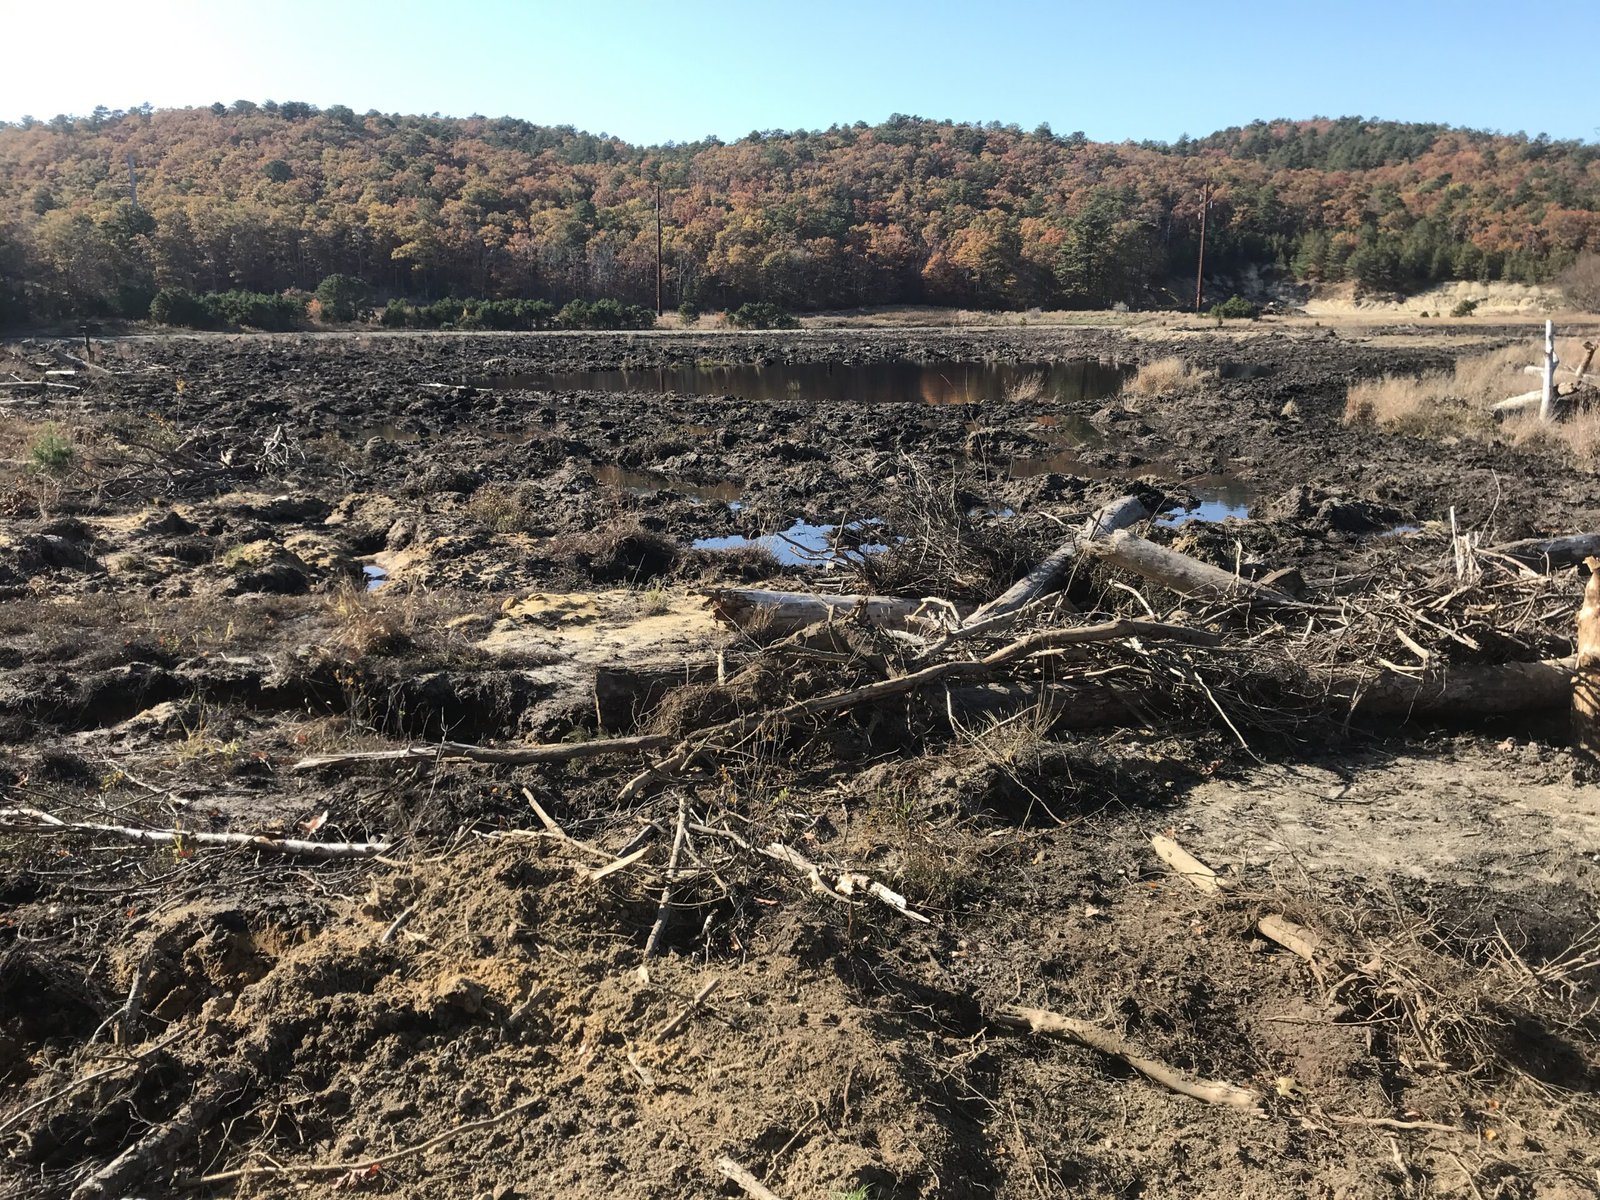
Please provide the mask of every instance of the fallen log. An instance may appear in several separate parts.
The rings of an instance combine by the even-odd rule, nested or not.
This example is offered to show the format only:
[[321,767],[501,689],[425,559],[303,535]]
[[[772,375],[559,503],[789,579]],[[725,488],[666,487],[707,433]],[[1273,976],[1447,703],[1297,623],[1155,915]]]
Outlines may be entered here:
[[1492,405],[1491,412],[1498,418],[1522,412],[1537,410],[1542,402],[1543,392],[1539,389],[1515,395]]
[[1593,556],[1600,556],[1600,532],[1586,532],[1548,538],[1528,538],[1490,547],[1492,553],[1508,557],[1545,573],[1576,565]]
[[1084,548],[1085,552],[1100,560],[1134,573],[1185,598],[1265,608],[1314,609],[1318,606],[1304,603],[1276,590],[1166,547],[1160,546],[1127,530],[1121,530]]
[[1326,676],[1327,701],[1348,705],[1350,712],[1369,717],[1391,717],[1403,720],[1424,717],[1445,720],[1503,716],[1562,708],[1570,704],[1575,658],[1557,660],[1435,668],[1412,675],[1390,670],[1368,673],[1344,671]]
[[1082,529],[1073,534],[1000,596],[979,608],[962,622],[961,628],[966,629],[1020,609],[1054,586],[1086,544],[1095,542],[1147,519],[1151,514],[1136,497],[1128,496],[1106,504],[1089,517]]
[[1262,1099],[1254,1092],[1223,1081],[1192,1080],[1166,1064],[1142,1054],[1117,1035],[1089,1022],[1043,1009],[1006,1006],[996,1011],[991,1018],[996,1024],[1037,1033],[1058,1035],[1122,1062],[1133,1070],[1173,1092],[1211,1104],[1253,1111],[1259,1111]]
[[1572,685],[1572,706],[1574,741],[1579,748],[1592,754],[1600,751],[1600,558],[1590,557],[1586,561],[1591,573],[1585,588],[1584,601],[1577,618],[1577,653]]
[[783,634],[826,621],[849,617],[880,627],[926,632],[939,627],[941,617],[947,618],[952,611],[945,602],[857,594],[829,595],[760,589],[728,588],[711,592],[706,601],[718,619],[740,630],[757,625]]

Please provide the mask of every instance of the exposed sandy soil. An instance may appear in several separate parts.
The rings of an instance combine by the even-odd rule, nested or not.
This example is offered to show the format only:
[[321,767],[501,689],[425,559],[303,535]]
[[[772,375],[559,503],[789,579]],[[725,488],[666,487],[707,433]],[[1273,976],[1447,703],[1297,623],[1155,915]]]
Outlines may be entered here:
[[[902,669],[903,645],[851,625],[788,654],[713,620],[701,593],[735,583],[980,601],[998,593],[1096,504],[1133,490],[1154,509],[1237,501],[1251,521],[1155,523],[1150,536],[1247,575],[1295,564],[1310,581],[1451,569],[1446,520],[1495,540],[1600,527],[1595,474],[1498,441],[1399,437],[1340,424],[1348,381],[1428,366],[1528,331],[1484,324],[1440,338],[1424,328],[1054,329],[582,336],[137,338],[98,344],[95,359],[119,372],[53,376],[85,390],[16,397],[0,426],[0,808],[30,806],[72,821],[389,845],[380,858],[319,860],[200,843],[130,846],[102,835],[0,830],[0,1178],[8,1194],[630,1197],[740,1195],[714,1164],[729,1155],[783,1197],[1572,1197],[1599,1193],[1600,792],[1559,711],[1451,729],[1234,709],[1238,731],[1183,688],[1110,730],[1026,702],[998,721],[967,693],[902,698],[760,738],[666,785],[629,789],[636,759],[505,765],[405,761],[294,771],[300,757],[437,741],[586,745],[612,736],[684,731]],[[1221,376],[1195,394],[931,406],[485,387],[491,377],[676,363],[1149,361],[1175,352]],[[1567,571],[1503,632],[1493,605],[1427,650],[1460,665],[1563,655],[1581,578]],[[1254,1090],[1253,1112],[1186,1099],[1095,1050],[1003,1027],[1005,1005],[1038,1006],[1094,1022],[1186,1075]],[[888,550],[782,563],[764,549],[693,549],[695,539],[768,536],[803,521]],[[926,923],[863,896],[844,903],[727,834],[881,880]],[[681,802],[695,815],[660,952],[640,975]],[[1223,874],[1225,894],[1204,896],[1162,867],[1150,845],[1166,832]],[[1267,913],[1282,913],[1322,935],[1333,953],[1308,964],[1257,933]],[[1090,571],[1067,589],[1085,615],[1141,611],[1129,593]],[[97,1194],[94,1175],[132,1147],[156,1145],[128,1185]],[[50,424],[74,445],[70,466],[47,471],[33,450]],[[1362,625],[1340,661],[1406,652]],[[10,369],[38,378],[50,346],[14,347]],[[640,843],[643,856],[597,880],[592,872]],[[137,979],[139,1019],[114,1019]],[[717,990],[666,1034],[710,980]],[[567,836],[544,827],[524,788]]]

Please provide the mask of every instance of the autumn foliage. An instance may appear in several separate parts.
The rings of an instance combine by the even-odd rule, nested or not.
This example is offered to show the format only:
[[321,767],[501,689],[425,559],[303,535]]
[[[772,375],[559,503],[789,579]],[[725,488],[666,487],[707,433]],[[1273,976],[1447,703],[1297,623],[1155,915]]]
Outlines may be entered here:
[[[895,117],[886,122],[642,148],[605,136],[505,119],[402,116],[240,101],[229,107],[96,114],[0,127],[0,318],[48,318],[77,313],[144,315],[159,292],[277,294],[340,277],[340,295],[321,303],[347,313],[394,298],[421,305],[446,297],[655,305],[656,197],[660,194],[666,303],[727,310],[752,301],[797,310],[913,302],[973,306],[1091,307],[1168,302],[1195,259],[1202,183],[1212,184],[1207,268],[1232,281],[1249,271],[1398,291],[1448,279],[1545,280],[1600,248],[1600,146],[1354,119],[1261,123],[1175,144],[1094,144],[1078,134]],[[129,155],[138,174],[137,205],[129,199]]]

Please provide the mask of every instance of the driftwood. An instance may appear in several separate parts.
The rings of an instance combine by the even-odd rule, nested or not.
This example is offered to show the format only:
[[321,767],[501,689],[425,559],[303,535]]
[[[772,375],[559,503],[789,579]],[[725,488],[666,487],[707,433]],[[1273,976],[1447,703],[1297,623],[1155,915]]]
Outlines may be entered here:
[[280,854],[318,859],[369,858],[386,854],[393,846],[388,842],[342,843],[269,838],[263,835],[170,829],[146,829],[86,822],[67,822],[37,809],[20,807],[0,810],[0,833],[80,833],[105,835],[137,844],[174,846],[193,845],[244,848]]
[[1149,512],[1136,497],[1123,497],[1102,507],[1089,517],[1082,529],[1072,535],[1004,593],[975,611],[961,624],[966,629],[1019,610],[1050,589],[1066,572],[1085,545],[1102,540],[1119,530],[1125,529],[1149,518]]
[[[521,763],[643,753],[672,747],[675,752],[629,780],[623,794],[633,796],[659,774],[680,772],[702,753],[738,739],[763,726],[834,713],[941,684],[966,701],[986,696],[1001,667],[1072,646],[1135,638],[1217,647],[1223,639],[1210,631],[1145,620],[1123,619],[1091,626],[1046,631],[1018,639],[980,659],[942,661],[902,675],[752,713],[691,732],[680,739],[667,735],[646,735],[574,744],[499,749],[451,742],[442,756],[437,745],[319,757],[296,763],[295,769],[375,762],[467,761],[489,763]],[[1372,717],[1462,719],[1548,710],[1570,704],[1574,659],[1424,668],[1413,674],[1382,668],[1344,667],[1313,672],[1324,710]],[[1029,704],[1046,702],[1063,726],[1084,730],[1139,719],[1137,697],[1095,680],[1050,683],[1027,694]],[[241,834],[180,834],[201,845],[213,839],[274,850],[341,856],[336,844],[281,842]],[[1267,672],[1257,682],[1271,686],[1282,682]],[[1017,699],[1008,693],[993,698],[1002,705]],[[142,835],[134,840],[154,840],[154,832],[129,831]],[[367,853],[383,853],[388,847],[375,843]]]
[[1166,1064],[1140,1053],[1117,1035],[1089,1022],[1043,1009],[1006,1006],[994,1013],[992,1019],[997,1024],[1038,1033],[1058,1035],[1122,1062],[1133,1070],[1173,1092],[1211,1104],[1258,1112],[1262,1100],[1256,1093],[1226,1082],[1190,1079]]
[[1319,953],[1324,950],[1321,938],[1311,930],[1292,921],[1280,914],[1268,914],[1258,920],[1257,929],[1263,936],[1294,953],[1307,962],[1316,962]]
[[1121,530],[1087,547],[1085,552],[1101,560],[1139,575],[1180,596],[1209,602],[1242,603],[1253,607],[1296,609],[1314,608],[1283,593],[1166,547],[1159,546],[1126,530]]
[[1591,557],[1586,560],[1591,573],[1585,588],[1583,604],[1577,618],[1577,653],[1572,685],[1572,705],[1574,741],[1582,749],[1591,753],[1600,752],[1600,558]]
[[707,602],[719,619],[737,628],[757,626],[780,633],[790,632],[821,622],[850,617],[881,628],[927,631],[938,627],[942,618],[947,620],[953,611],[946,603],[903,598],[852,594],[838,596],[759,589],[728,588],[715,591],[707,597]]
[[1577,565],[1592,556],[1600,556],[1600,532],[1586,532],[1548,538],[1527,538],[1491,547],[1491,553],[1508,557],[1542,572],[1548,572]]

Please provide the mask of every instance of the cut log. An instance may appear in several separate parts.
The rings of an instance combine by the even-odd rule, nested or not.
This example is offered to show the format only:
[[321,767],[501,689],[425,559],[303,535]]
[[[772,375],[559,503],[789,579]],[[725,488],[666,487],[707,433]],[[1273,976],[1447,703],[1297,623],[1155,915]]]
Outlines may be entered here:
[[1600,753],[1600,558],[1590,557],[1585,560],[1591,572],[1584,593],[1584,601],[1577,618],[1577,648],[1576,665],[1572,682],[1572,708],[1575,744],[1582,750],[1591,754]]
[[1053,587],[1066,572],[1083,547],[1147,519],[1151,515],[1138,498],[1129,496],[1103,506],[1090,516],[1081,530],[1073,534],[1006,591],[971,614],[962,624],[963,630],[1020,609]]
[[1529,538],[1491,547],[1493,553],[1508,557],[1541,571],[1548,572],[1576,565],[1592,556],[1600,556],[1600,531],[1547,538]]
[[1121,530],[1084,548],[1085,552],[1103,561],[1132,572],[1180,596],[1203,601],[1246,605],[1263,608],[1315,608],[1274,589],[1242,578],[1230,572],[1140,537],[1126,530]]
[[711,592],[706,602],[719,620],[739,629],[755,626],[781,633],[788,633],[820,622],[850,617],[878,627],[929,632],[939,627],[941,617],[948,617],[951,611],[944,603],[905,598],[850,594],[837,596],[761,589],[729,588]]

